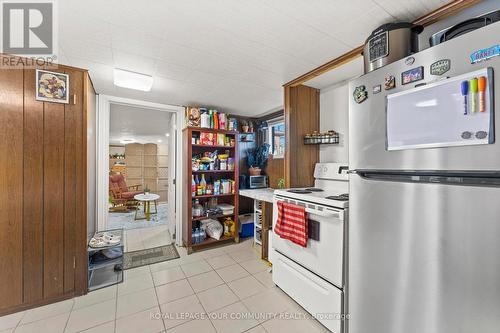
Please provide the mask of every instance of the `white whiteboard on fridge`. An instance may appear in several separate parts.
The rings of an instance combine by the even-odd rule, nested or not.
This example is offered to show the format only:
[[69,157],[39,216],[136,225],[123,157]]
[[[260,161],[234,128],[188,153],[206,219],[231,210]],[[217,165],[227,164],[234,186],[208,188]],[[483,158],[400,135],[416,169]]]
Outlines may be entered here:
[[[387,96],[387,108],[386,112],[387,122],[387,150],[397,150],[489,144],[494,143],[494,107],[493,68],[485,68],[476,71],[393,94]],[[464,115],[464,97],[461,91],[461,83],[466,80],[482,77],[486,77],[486,88],[484,94],[485,112],[479,112],[480,95],[476,92],[476,109],[473,113],[472,94],[469,87],[467,98],[467,107],[468,113]]]

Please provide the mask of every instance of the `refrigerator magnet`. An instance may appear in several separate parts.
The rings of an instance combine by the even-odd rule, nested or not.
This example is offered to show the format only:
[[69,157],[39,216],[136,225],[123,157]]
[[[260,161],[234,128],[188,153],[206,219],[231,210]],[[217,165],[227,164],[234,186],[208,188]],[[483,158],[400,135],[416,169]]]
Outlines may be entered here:
[[353,97],[355,102],[359,104],[366,100],[368,96],[368,94],[364,85],[363,85],[356,87],[353,93]]
[[386,75],[384,81],[384,88],[385,90],[389,90],[395,88],[395,77],[391,75]]
[[473,52],[470,56],[471,65],[482,61],[487,60],[500,55],[500,44],[498,44],[487,48],[478,50]]
[[451,67],[451,60],[449,59],[442,59],[433,63],[430,67],[430,71],[431,75],[441,75],[447,72]]
[[401,74],[401,78],[402,82],[403,85],[418,81],[423,80],[424,76],[424,66],[420,66],[406,71]]
[[372,91],[373,94],[377,94],[381,92],[381,86],[380,84],[378,85],[373,86]]
[[415,58],[411,56],[405,59],[405,64],[409,66],[413,65],[415,61]]

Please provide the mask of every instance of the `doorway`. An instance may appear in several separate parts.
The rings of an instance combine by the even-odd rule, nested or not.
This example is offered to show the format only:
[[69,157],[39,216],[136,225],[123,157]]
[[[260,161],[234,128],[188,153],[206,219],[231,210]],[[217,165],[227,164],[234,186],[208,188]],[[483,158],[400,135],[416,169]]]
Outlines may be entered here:
[[100,95],[99,100],[98,125],[98,219],[97,231],[123,229],[126,240],[126,252],[136,251],[166,245],[174,242],[179,243],[181,213],[179,199],[181,194],[176,181],[181,175],[181,167],[177,161],[177,156],[180,152],[179,124],[183,118],[184,108],[180,107]]
[[162,246],[173,243],[168,229],[169,215],[174,214],[170,209],[168,202],[176,198],[169,198],[169,164],[171,158],[175,158],[175,150],[170,147],[171,123],[175,113],[139,107],[111,103],[110,110],[109,157],[109,196],[108,229],[123,229],[126,234],[128,251],[133,251]]

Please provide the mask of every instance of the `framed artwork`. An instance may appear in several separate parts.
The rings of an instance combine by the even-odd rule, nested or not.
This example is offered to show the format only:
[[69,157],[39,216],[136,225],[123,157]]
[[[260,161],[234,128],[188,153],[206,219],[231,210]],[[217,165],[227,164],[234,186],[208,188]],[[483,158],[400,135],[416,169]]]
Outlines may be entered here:
[[69,104],[69,75],[61,73],[52,72],[43,70],[36,69],[36,100],[41,101],[49,102],[62,103]]
[[187,126],[192,127],[200,127],[201,125],[201,113],[199,108],[193,107],[186,107],[186,112]]

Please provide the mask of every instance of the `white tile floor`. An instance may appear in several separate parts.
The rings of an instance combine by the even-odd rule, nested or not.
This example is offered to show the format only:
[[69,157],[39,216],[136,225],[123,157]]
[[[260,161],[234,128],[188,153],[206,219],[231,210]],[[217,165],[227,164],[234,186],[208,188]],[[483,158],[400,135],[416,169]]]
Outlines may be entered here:
[[166,245],[173,243],[169,233],[167,225],[161,225],[152,227],[136,229],[130,229],[124,231],[125,243],[125,252],[137,251]]
[[[213,332],[231,333],[246,332],[250,333],[269,332],[328,332],[325,328],[313,319],[289,319],[290,314],[303,314],[304,310],[273,284],[267,264],[259,259],[258,249],[253,248],[251,240],[201,252],[187,256],[184,248],[178,248],[180,258],[169,261],[125,271],[125,280],[123,284],[96,291],[84,296],[11,315],[0,317],[0,333],[13,332],[29,332],[44,333],[73,332],[116,333],[129,332],[133,333],[186,332],[194,333]],[[261,314],[275,313],[275,316],[265,317]],[[240,315],[249,315],[242,319]],[[147,235],[140,240],[148,239]]]

